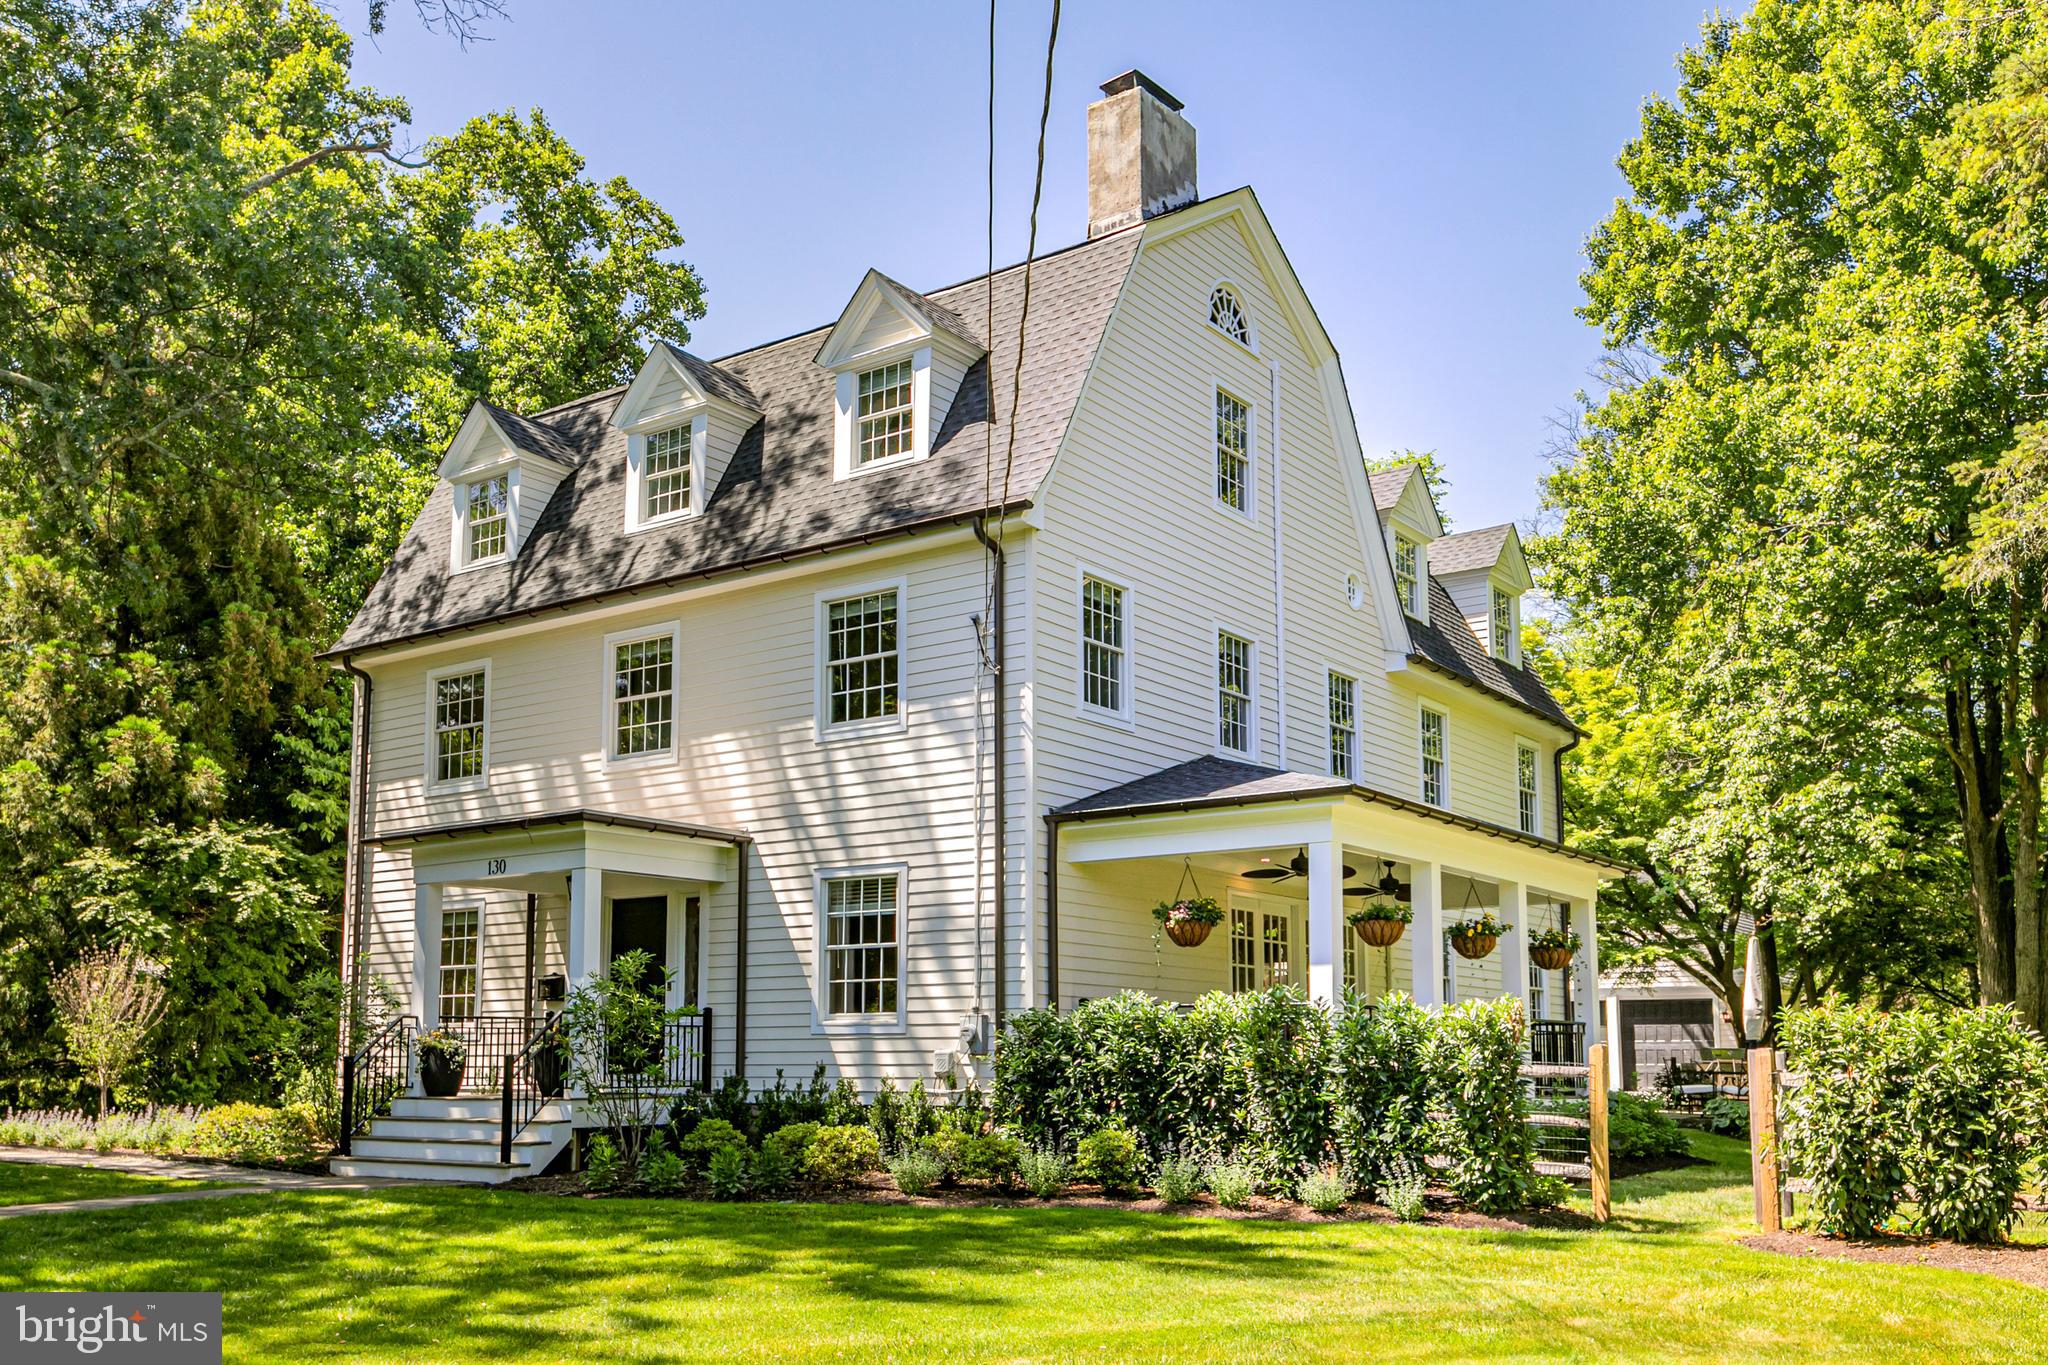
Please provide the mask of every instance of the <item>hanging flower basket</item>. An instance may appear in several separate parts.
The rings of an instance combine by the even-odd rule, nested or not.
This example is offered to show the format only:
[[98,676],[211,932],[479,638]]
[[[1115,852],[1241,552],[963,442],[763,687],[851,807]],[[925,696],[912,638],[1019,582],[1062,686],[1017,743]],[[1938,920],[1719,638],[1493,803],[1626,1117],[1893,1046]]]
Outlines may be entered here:
[[1161,902],[1153,907],[1152,914],[1156,923],[1177,946],[1194,947],[1204,942],[1212,929],[1223,919],[1223,908],[1216,899],[1201,894],[1198,885],[1194,884],[1191,862],[1185,861],[1181,885],[1173,899]]
[[1540,970],[1559,971],[1568,968],[1581,945],[1580,935],[1569,929],[1554,928],[1541,931],[1531,936],[1528,945],[1529,959]]
[[1492,953],[1507,926],[1488,910],[1476,918],[1454,925],[1447,931],[1453,948],[1463,957],[1470,959],[1481,959]]
[[1195,947],[1205,942],[1214,926],[1210,923],[1194,920],[1168,921],[1165,925],[1165,933],[1176,945],[1184,947]]
[[1349,912],[1346,917],[1362,941],[1373,947],[1388,947],[1401,938],[1412,919],[1412,909],[1390,899],[1365,905]]

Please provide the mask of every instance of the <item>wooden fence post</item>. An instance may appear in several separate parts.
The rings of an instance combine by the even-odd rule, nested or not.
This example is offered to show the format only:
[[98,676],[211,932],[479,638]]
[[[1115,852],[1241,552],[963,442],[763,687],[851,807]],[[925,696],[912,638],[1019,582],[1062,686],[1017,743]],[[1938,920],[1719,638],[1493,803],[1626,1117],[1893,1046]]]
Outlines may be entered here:
[[1775,1232],[1781,1229],[1781,1213],[1777,1145],[1775,1086],[1775,1051],[1767,1046],[1753,1046],[1748,1049],[1748,1088],[1752,1161],[1753,1203],[1756,1223],[1765,1232]]
[[1589,1162],[1593,1216],[1602,1224],[1610,1218],[1610,1184],[1607,1044],[1597,1043],[1588,1048]]

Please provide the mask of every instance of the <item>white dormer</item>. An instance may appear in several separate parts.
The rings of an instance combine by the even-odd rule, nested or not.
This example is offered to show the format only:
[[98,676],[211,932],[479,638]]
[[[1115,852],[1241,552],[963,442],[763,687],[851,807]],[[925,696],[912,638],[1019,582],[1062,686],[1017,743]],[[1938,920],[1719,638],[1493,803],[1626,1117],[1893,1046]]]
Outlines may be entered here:
[[450,484],[452,493],[451,566],[458,571],[508,562],[516,557],[551,495],[575,463],[552,431],[482,401],[474,403],[439,466],[438,475]]
[[1432,569],[1431,546],[1445,531],[1419,465],[1410,464],[1377,473],[1370,478],[1371,489],[1386,540],[1387,550],[1394,574],[1397,597],[1405,614],[1425,623],[1429,621],[1429,586]]
[[1508,665],[1521,665],[1520,633],[1522,596],[1534,585],[1515,527],[1502,525],[1443,537],[1434,544],[1437,577],[1457,605],[1466,622],[1490,655]]
[[925,459],[966,373],[986,351],[961,320],[933,302],[871,269],[828,335],[815,360],[836,375],[834,478],[842,479]]
[[613,414],[611,424],[627,433],[626,530],[632,532],[666,526],[701,514],[744,436],[761,417],[758,402],[738,378],[666,342],[656,342]]

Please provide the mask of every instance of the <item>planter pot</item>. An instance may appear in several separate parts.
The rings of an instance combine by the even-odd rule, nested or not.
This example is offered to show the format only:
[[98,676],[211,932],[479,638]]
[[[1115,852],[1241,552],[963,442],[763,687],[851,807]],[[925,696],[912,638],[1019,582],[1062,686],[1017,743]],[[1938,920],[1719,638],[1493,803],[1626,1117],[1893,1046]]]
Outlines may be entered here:
[[1184,947],[1195,947],[1205,942],[1214,925],[1195,921],[1182,921],[1166,924],[1165,929],[1166,934],[1176,945]]
[[1574,957],[1574,951],[1568,948],[1551,947],[1547,948],[1532,948],[1529,953],[1531,962],[1541,970],[1558,971],[1568,968]]
[[1451,941],[1453,948],[1462,956],[1468,959],[1480,959],[1490,954],[1497,947],[1498,935],[1480,934],[1452,935]]
[[544,1098],[553,1099],[561,1096],[565,1088],[567,1065],[566,1055],[559,1048],[544,1048],[535,1054],[533,1064],[534,1081],[539,1094]]
[[1407,926],[1404,921],[1385,919],[1367,919],[1354,922],[1354,927],[1360,939],[1371,947],[1387,947],[1398,941],[1403,935]]
[[462,1065],[454,1063],[443,1054],[423,1050],[419,1057],[420,1080],[425,1093],[432,1097],[453,1097],[459,1092],[463,1069]]

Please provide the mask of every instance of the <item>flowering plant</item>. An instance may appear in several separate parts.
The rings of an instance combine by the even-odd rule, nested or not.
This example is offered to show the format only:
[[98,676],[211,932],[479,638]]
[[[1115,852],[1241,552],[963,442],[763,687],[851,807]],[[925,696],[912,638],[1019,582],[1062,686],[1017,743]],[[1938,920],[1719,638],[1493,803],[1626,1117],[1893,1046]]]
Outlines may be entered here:
[[423,1056],[431,1055],[442,1058],[449,1066],[459,1068],[465,1063],[467,1047],[460,1035],[445,1029],[439,1029],[419,1034],[417,1040],[417,1047]]
[[1156,922],[1162,926],[1183,923],[1194,923],[1214,926],[1222,921],[1223,913],[1220,903],[1214,897],[1194,896],[1161,902],[1153,907],[1152,914]]
[[1576,953],[1582,945],[1581,937],[1577,932],[1567,928],[1552,927],[1537,932],[1529,936],[1527,946],[1533,950],[1548,950],[1555,949]]
[[1446,931],[1451,938],[1498,937],[1505,933],[1508,926],[1491,911],[1482,912],[1477,918],[1469,919],[1453,925]]
[[1346,922],[1355,925],[1363,922],[1390,921],[1406,924],[1413,921],[1413,907],[1390,900],[1382,899],[1368,902],[1348,911],[1346,915]]

